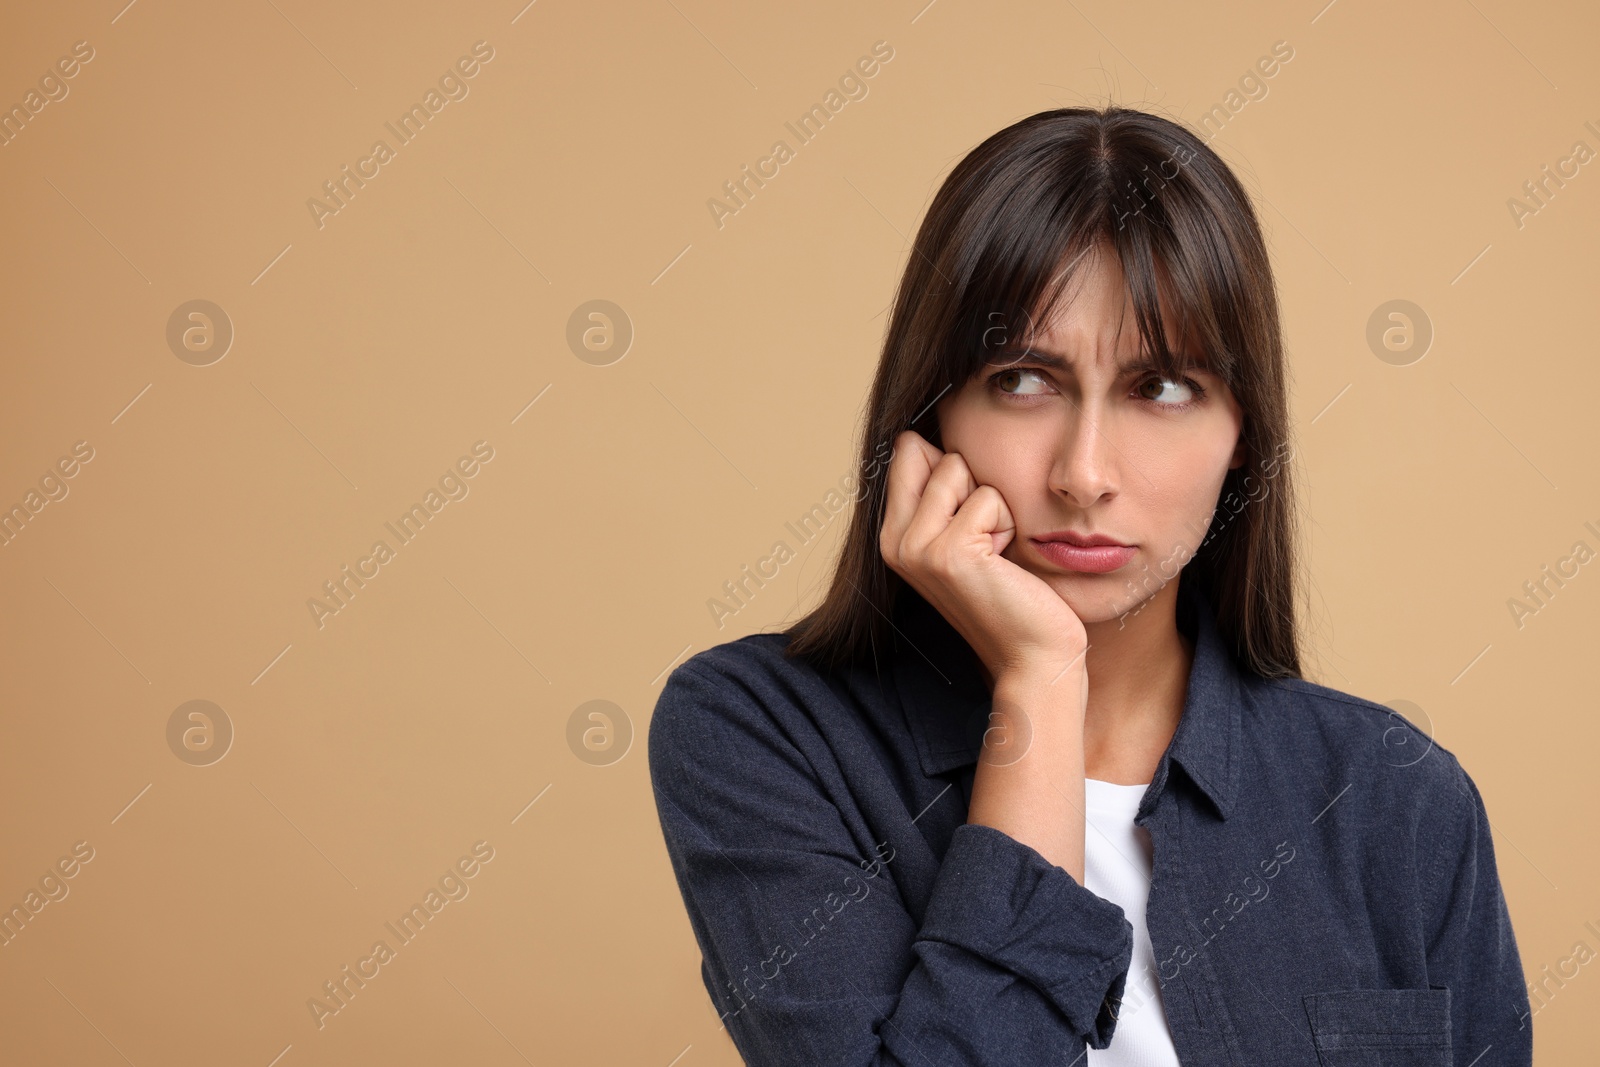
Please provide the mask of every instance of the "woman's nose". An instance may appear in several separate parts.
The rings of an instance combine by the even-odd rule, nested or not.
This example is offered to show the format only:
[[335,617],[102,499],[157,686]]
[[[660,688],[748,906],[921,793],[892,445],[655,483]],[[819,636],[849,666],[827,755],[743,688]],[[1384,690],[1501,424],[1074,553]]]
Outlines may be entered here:
[[1101,412],[1088,405],[1074,404],[1068,418],[1068,425],[1059,443],[1052,467],[1050,489],[1068,495],[1080,508],[1087,508],[1105,496],[1115,492],[1116,448],[1108,436]]

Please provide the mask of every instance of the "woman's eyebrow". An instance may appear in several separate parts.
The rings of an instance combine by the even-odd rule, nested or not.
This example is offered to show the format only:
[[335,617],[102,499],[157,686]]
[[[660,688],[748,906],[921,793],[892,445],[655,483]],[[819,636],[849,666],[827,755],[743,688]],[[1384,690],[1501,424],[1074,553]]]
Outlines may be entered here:
[[[1020,348],[1009,346],[1001,349],[988,362],[994,365],[1010,365],[1025,361],[1038,364],[1057,371],[1068,372],[1073,370],[1073,364],[1060,355],[1035,348]],[[1154,360],[1146,353],[1116,364],[1118,371],[1124,373],[1155,371],[1159,369]],[[1203,357],[1191,356],[1191,365],[1199,370],[1207,369],[1207,362]]]

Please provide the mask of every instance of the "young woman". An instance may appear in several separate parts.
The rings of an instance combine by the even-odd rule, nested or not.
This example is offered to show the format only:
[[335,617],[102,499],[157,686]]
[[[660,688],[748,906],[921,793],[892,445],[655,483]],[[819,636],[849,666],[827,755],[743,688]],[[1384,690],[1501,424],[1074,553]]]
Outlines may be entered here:
[[1287,388],[1273,277],[1255,213],[1236,176],[1189,130],[1157,116],[1115,107],[1041,112],[987,138],[944,181],[919,231],[896,298],[866,420],[858,498],[830,589],[819,607],[785,633],[756,634],[697,653],[670,675],[649,726],[649,760],[665,841],[701,952],[704,983],[741,1056],[757,1065],[977,1064],[1529,1065],[1528,999],[1481,796],[1454,756],[1384,706],[1303,680],[1299,668]]

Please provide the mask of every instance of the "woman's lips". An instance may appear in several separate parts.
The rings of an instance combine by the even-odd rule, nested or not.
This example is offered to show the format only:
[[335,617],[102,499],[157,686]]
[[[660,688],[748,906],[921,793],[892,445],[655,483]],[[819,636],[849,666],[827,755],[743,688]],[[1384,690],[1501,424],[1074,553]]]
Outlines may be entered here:
[[1037,551],[1046,559],[1067,570],[1090,573],[1105,573],[1116,570],[1130,561],[1136,552],[1136,547],[1123,545],[1082,547],[1062,541],[1043,541],[1029,538]]

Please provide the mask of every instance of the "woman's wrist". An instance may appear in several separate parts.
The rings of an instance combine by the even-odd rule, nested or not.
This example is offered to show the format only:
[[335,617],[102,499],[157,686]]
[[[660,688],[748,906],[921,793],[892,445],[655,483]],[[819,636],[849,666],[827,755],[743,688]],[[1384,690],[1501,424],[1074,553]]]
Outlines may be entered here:
[[1039,708],[1057,717],[1075,715],[1081,720],[1084,711],[1087,688],[1087,670],[1083,656],[1072,659],[1062,656],[1036,658],[1006,668],[997,673],[992,691],[995,702],[1019,705],[1024,708]]

